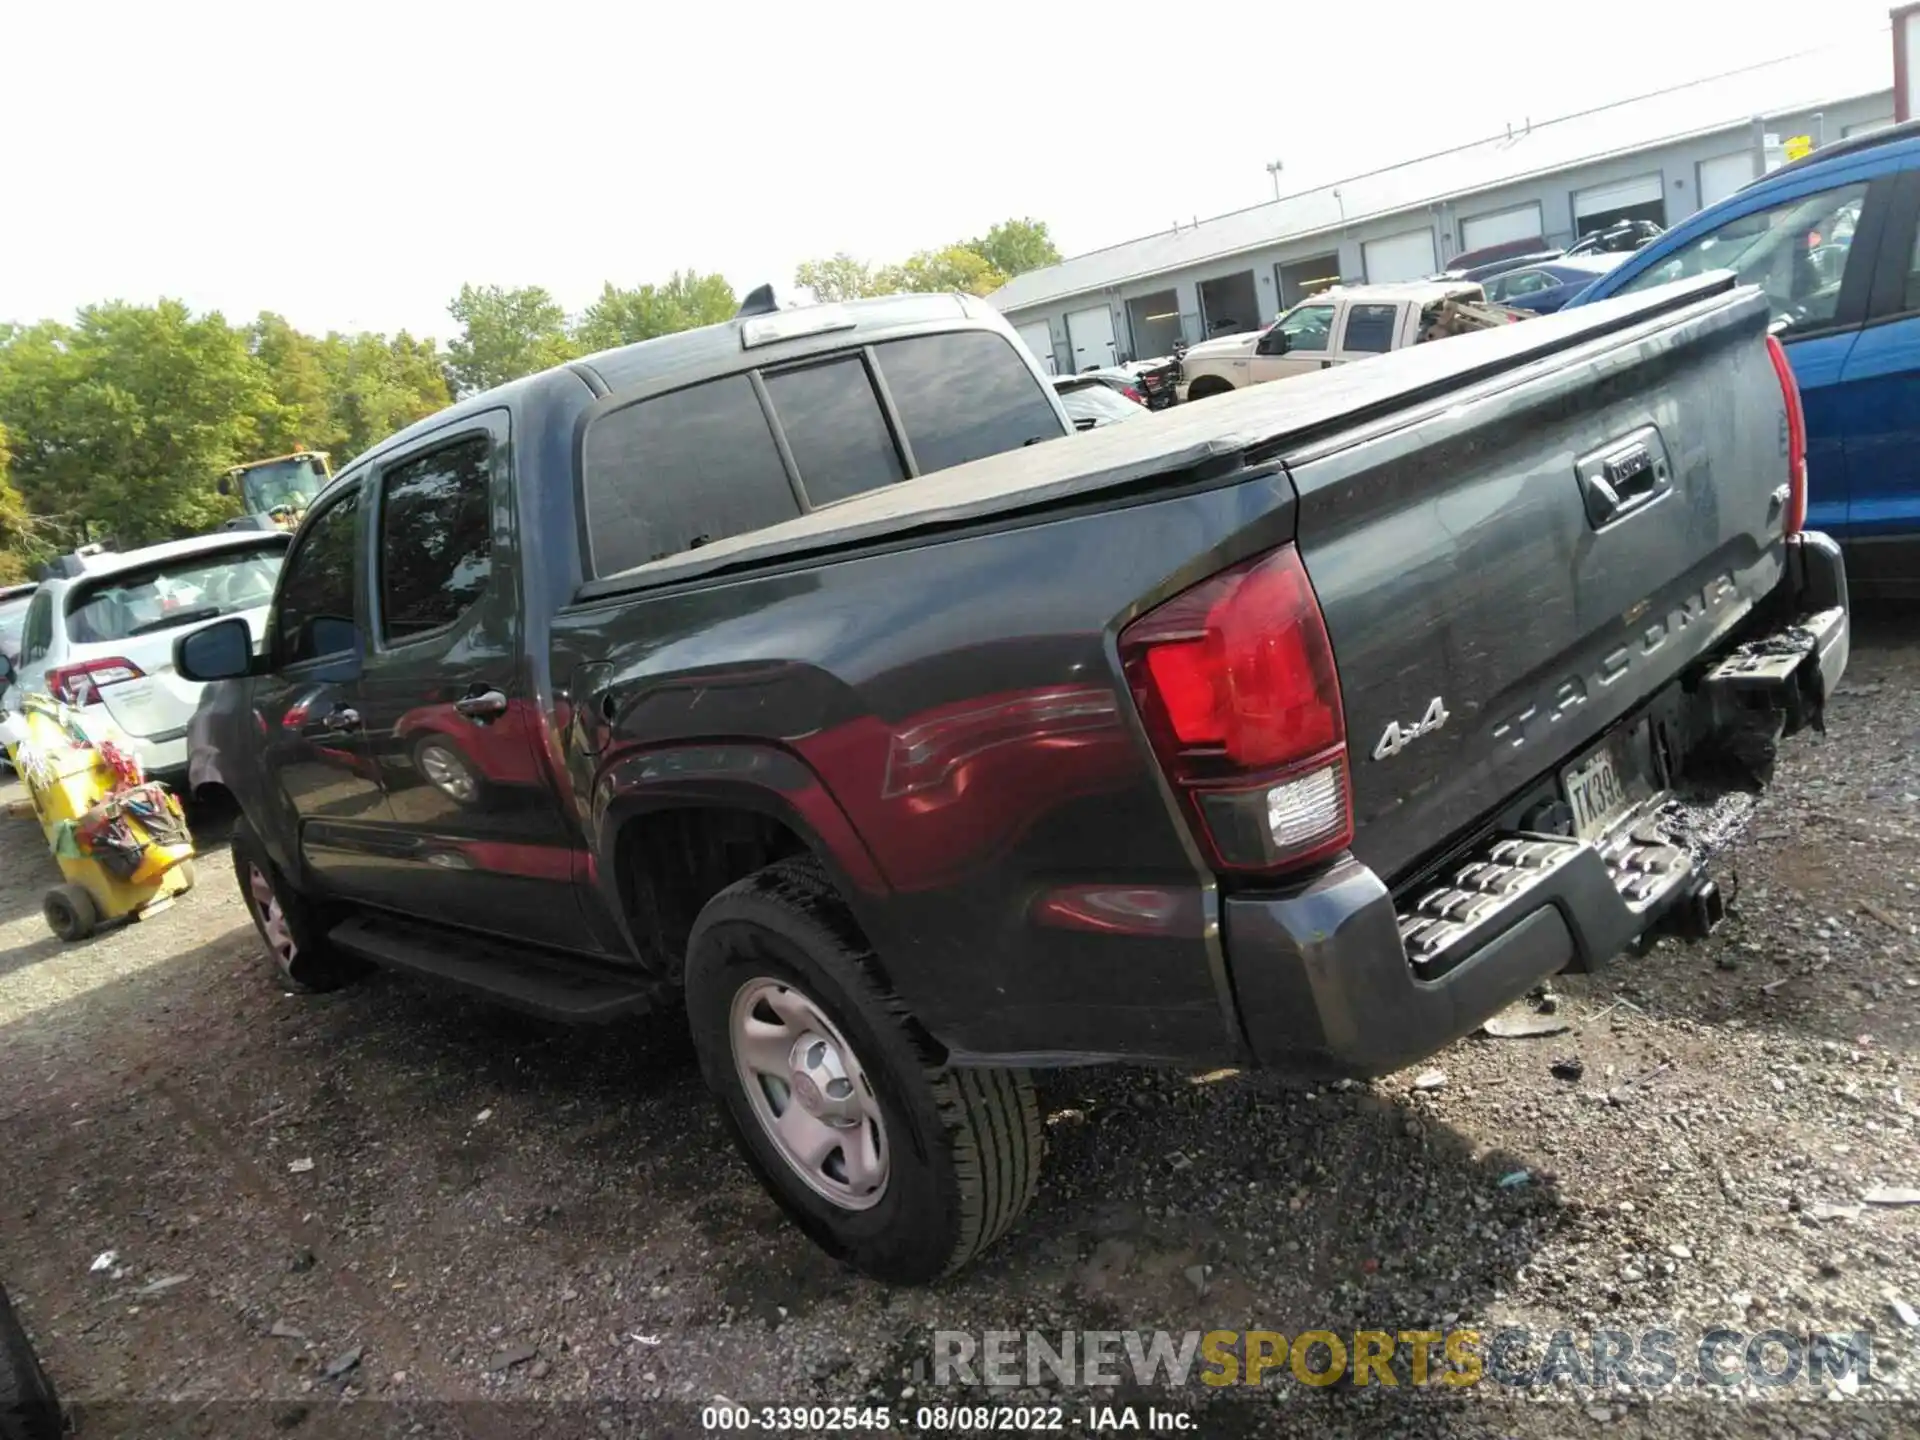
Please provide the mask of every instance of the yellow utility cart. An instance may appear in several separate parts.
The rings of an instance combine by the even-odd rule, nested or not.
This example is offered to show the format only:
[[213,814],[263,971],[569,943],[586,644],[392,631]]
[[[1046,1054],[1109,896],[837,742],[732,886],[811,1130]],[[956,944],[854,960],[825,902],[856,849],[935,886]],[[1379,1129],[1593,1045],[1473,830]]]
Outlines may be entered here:
[[195,884],[193,842],[177,798],[162,783],[146,780],[129,749],[96,724],[91,735],[75,711],[45,695],[29,695],[21,706],[26,738],[13,748],[12,759],[64,879],[46,892],[42,905],[50,930],[65,941],[87,938],[101,923],[154,915]]

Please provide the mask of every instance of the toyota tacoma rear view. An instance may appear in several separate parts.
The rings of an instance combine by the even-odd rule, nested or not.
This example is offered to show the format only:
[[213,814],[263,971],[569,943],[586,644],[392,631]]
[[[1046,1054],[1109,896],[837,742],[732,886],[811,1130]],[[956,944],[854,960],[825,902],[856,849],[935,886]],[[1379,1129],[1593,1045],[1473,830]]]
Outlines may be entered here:
[[683,1010],[707,1080],[747,1162],[808,1235],[871,1275],[920,1282],[962,1265],[1009,1228],[1036,1190],[1043,1147],[1031,1071],[1111,1060],[1379,1075],[1426,1057],[1563,968],[1591,968],[1661,927],[1700,933],[1720,910],[1687,817],[1732,789],[1764,784],[1781,737],[1814,725],[1848,658],[1847,582],[1837,547],[1805,529],[1805,425],[1760,293],[1714,275],[1077,434],[1005,321],[971,297],[925,296],[776,311],[579,360],[466,400],[359,456],[315,502],[292,540],[259,652],[241,619],[197,629],[175,647],[182,677],[212,682],[194,726],[194,782],[238,801],[235,863],[246,902],[283,977],[322,990],[387,965],[571,1022]]

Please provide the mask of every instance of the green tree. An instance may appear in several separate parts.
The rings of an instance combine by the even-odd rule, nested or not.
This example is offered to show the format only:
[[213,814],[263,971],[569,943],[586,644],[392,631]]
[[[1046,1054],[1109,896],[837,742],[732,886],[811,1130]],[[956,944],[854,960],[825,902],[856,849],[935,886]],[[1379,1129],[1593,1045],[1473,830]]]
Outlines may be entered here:
[[[17,583],[27,578],[33,545],[33,523],[24,499],[9,480],[10,454],[5,427],[0,425],[0,584]],[[4,343],[4,334],[0,332],[0,343]]]
[[431,339],[416,340],[404,330],[391,338],[368,332],[346,337],[333,332],[320,345],[331,405],[331,423],[327,434],[336,469],[389,435],[451,404],[445,359]]
[[285,423],[284,409],[249,347],[247,332],[230,327],[217,312],[196,317],[179,301],[163,300],[153,307],[114,303],[82,309],[72,327],[48,323],[15,332],[0,353],[0,419],[13,437],[14,481],[35,513],[50,520],[67,539],[111,538],[122,544],[139,544],[207,529],[231,511],[231,502],[217,495],[212,480],[229,466],[257,454],[263,433]]
[[580,350],[567,331],[565,311],[549,292],[539,286],[513,289],[465,284],[447,309],[460,325],[462,334],[448,344],[449,368],[460,394],[472,394],[578,357]]
[[260,440],[264,452],[281,455],[301,448],[334,450],[343,438],[336,422],[334,386],[326,364],[326,343],[295,329],[284,317],[264,311],[248,329],[248,348],[260,364],[277,403],[276,412],[262,418]]
[[599,298],[583,312],[573,331],[574,342],[585,352],[608,349],[727,320],[737,312],[739,302],[731,285],[720,275],[678,270],[662,285],[643,284],[627,291],[606,283]]
[[1049,235],[1047,223],[1029,218],[1005,220],[991,227],[985,236],[964,242],[966,247],[983,257],[995,270],[1008,277],[1060,262],[1062,256]]
[[871,266],[843,251],[827,259],[802,262],[797,268],[794,279],[796,285],[809,289],[820,303],[830,303],[861,298],[886,292],[879,288]]
[[876,277],[877,293],[912,292],[963,292],[982,296],[990,294],[1006,283],[1007,277],[978,252],[963,245],[952,245],[940,250],[918,252],[901,264],[884,268]]

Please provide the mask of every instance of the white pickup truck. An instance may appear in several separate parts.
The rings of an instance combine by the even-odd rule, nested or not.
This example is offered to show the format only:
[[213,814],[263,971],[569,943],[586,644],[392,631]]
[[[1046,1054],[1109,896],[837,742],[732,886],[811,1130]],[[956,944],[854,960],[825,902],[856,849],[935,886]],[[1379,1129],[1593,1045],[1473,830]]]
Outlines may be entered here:
[[1193,400],[1350,361],[1364,359],[1428,339],[1520,318],[1518,313],[1486,305],[1483,287],[1476,282],[1436,281],[1333,288],[1297,304],[1263,331],[1223,337],[1192,346],[1183,357],[1178,399]]

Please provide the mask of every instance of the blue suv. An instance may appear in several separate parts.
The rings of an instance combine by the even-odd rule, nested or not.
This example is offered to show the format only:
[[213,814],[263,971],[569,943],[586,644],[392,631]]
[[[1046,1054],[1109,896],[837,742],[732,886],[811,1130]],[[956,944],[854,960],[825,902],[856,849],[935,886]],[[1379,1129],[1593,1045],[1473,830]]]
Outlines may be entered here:
[[1806,526],[1832,534],[1846,546],[1849,583],[1856,593],[1920,597],[1920,183],[1920,121],[1837,143],[1773,172],[1663,234],[1569,301],[1568,308],[1722,267],[1764,290],[1771,301],[1775,328],[1801,389],[1807,427],[1809,504]]

